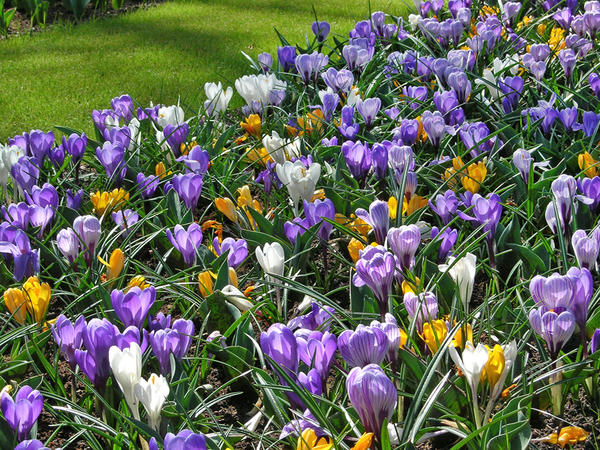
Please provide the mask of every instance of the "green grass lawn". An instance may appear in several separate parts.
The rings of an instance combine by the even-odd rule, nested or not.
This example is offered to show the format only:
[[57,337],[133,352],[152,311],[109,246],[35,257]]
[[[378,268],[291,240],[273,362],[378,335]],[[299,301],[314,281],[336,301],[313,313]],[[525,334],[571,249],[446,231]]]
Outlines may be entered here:
[[292,43],[304,43],[306,33],[312,38],[310,27],[314,19],[313,4],[320,20],[328,20],[332,26],[332,34],[345,35],[356,21],[366,17],[370,11],[382,10],[397,16],[407,9],[403,0],[369,0],[330,0],[318,1],[280,0],[174,0],[158,6],[117,17],[68,27],[56,26],[30,36],[15,37],[0,42],[0,108],[4,116],[0,123],[0,143],[18,133],[32,129],[48,130],[57,125],[65,125],[88,132],[92,130],[91,110],[109,107],[110,98],[128,92],[139,104],[158,103],[173,104],[180,98],[182,104],[194,109],[204,100],[203,86],[206,81],[221,81],[231,86],[236,78],[251,71],[242,50],[253,57],[266,50],[274,54],[279,41],[274,26]]

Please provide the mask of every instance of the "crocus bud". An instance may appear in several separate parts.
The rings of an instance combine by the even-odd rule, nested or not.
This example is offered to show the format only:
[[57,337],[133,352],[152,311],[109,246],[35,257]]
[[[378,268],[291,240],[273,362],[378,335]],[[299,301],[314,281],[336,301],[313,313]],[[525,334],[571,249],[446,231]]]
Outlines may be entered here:
[[346,388],[350,401],[357,412],[360,418],[366,432],[371,432],[379,437],[384,422],[392,417],[397,403],[397,392],[395,386],[382,369],[377,364],[370,364],[362,368],[356,367],[350,371],[346,381]]
[[112,346],[109,350],[109,363],[116,380],[135,419],[139,421],[139,403],[134,391],[135,385],[141,380],[142,358],[141,349],[137,343],[132,342],[128,348],[121,350],[116,346]]
[[158,432],[161,418],[160,414],[163,405],[170,392],[169,386],[165,377],[153,373],[147,381],[142,378],[138,381],[134,388],[135,394],[138,400],[142,403],[148,414],[148,423],[151,428]]
[[281,276],[283,276],[284,270],[285,254],[282,246],[277,242],[265,244],[263,248],[257,247],[255,253],[258,261],[263,270],[267,275],[271,274]]
[[594,269],[597,258],[598,260],[599,246],[600,242],[594,237],[589,237],[584,230],[576,230],[573,234],[571,242],[574,250],[577,261],[580,267],[592,270]]
[[89,215],[81,216],[76,218],[73,223],[73,229],[79,238],[85,249],[84,258],[89,268],[90,267],[95,253],[95,250],[100,238],[100,222],[96,217]]
[[416,225],[412,224],[410,225],[403,225],[398,228],[391,228],[387,234],[387,243],[397,258],[398,266],[401,271],[407,271],[413,268],[415,261],[415,255],[420,242],[421,236],[419,228]]
[[360,208],[356,210],[356,216],[371,226],[375,235],[375,239],[378,244],[382,245],[385,243],[386,235],[388,234],[389,224],[389,206],[387,202],[379,200],[375,200],[369,207],[368,213],[365,209]]
[[378,327],[359,325],[355,331],[350,330],[346,330],[340,334],[337,344],[342,357],[350,367],[363,367],[369,364],[380,364],[385,358],[388,348],[388,340],[386,334]]
[[67,228],[59,231],[57,235],[56,243],[59,250],[67,260],[72,265],[79,254],[80,247],[79,238],[71,228]]

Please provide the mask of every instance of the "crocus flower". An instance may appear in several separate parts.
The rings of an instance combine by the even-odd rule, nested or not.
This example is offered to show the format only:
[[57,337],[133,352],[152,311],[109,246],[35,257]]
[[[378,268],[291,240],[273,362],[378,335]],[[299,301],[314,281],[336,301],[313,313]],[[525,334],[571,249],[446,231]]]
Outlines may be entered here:
[[194,326],[192,320],[178,319],[173,323],[172,328],[159,329],[150,333],[149,338],[154,355],[158,358],[162,374],[167,375],[171,373],[170,353],[172,353],[176,360],[180,361],[187,353],[191,344],[191,338],[194,333]]
[[360,258],[356,264],[356,273],[353,278],[354,285],[358,287],[366,285],[371,289],[378,303],[382,318],[388,311],[388,298],[394,278],[396,263],[393,254],[386,251],[385,247],[380,245],[376,246],[370,246],[360,252]]
[[502,104],[504,112],[508,114],[515,110],[516,108],[524,86],[524,80],[519,76],[512,77],[506,77],[498,79],[498,86],[504,95],[502,99]]
[[156,298],[155,287],[151,286],[142,290],[138,287],[132,287],[125,293],[119,290],[113,290],[111,294],[111,302],[116,313],[120,320],[126,327],[131,326],[135,326],[140,329],[143,327],[146,317]]
[[94,318],[84,327],[82,334],[84,346],[86,350],[75,349],[75,359],[81,370],[96,387],[101,390],[105,388],[110,368],[108,356],[109,350],[114,343],[116,337],[119,333],[118,329],[107,319],[100,319]]
[[441,264],[437,266],[441,272],[447,272],[455,282],[459,289],[459,295],[466,312],[472,295],[476,271],[476,256],[471,253],[466,253],[466,255],[458,259],[453,256],[449,256],[447,264]]
[[4,219],[13,226],[25,231],[28,229],[30,222],[30,207],[25,202],[21,202],[17,204],[12,203],[6,207],[3,204],[0,208],[2,212]]
[[388,338],[380,327],[365,326],[361,324],[357,327],[355,331],[350,330],[346,330],[340,334],[337,344],[341,355],[345,362],[351,367],[363,367],[369,364],[380,364],[385,359],[388,349]]
[[600,233],[596,229],[592,236],[590,236],[583,230],[578,230],[574,232],[571,240],[573,249],[578,263],[580,267],[592,270],[594,269],[600,248],[600,241],[599,243]]
[[324,332],[329,330],[334,313],[334,309],[329,306],[323,306],[316,302],[312,302],[311,310],[309,313],[296,317],[288,322],[288,326],[292,331],[301,328],[313,331],[318,329]]
[[132,342],[129,347],[122,350],[115,346],[110,347],[109,352],[109,360],[110,366],[116,380],[135,419],[139,421],[139,406],[138,399],[134,391],[135,386],[141,380],[142,360],[142,353],[140,347],[136,342]]
[[298,215],[298,203],[302,200],[311,200],[318,180],[321,172],[321,166],[317,163],[311,163],[307,166],[299,159],[294,162],[287,161],[283,164],[277,164],[276,168],[276,172],[279,179],[287,188],[293,205],[295,215]]
[[321,436],[316,434],[315,430],[311,428],[307,428],[302,431],[302,435],[298,437],[298,442],[295,450],[329,450],[333,448],[333,444],[330,438],[326,436]]
[[[207,450],[206,441],[204,435],[200,433],[193,433],[192,431],[185,429],[175,435],[172,433],[167,433],[164,439],[164,450],[177,450],[181,449],[190,450]],[[150,445],[150,450],[158,450],[158,446],[154,449]]]
[[307,366],[315,369],[324,383],[327,379],[330,366],[333,360],[334,355],[337,348],[337,340],[336,336],[328,332],[314,331],[306,333],[308,334],[297,334],[296,339],[299,359],[304,362]]
[[398,228],[391,228],[387,234],[387,245],[390,247],[397,259],[397,265],[400,271],[408,271],[413,268],[415,261],[415,255],[421,238],[421,234],[417,226],[413,224],[409,225],[403,225]]
[[76,192],[74,192],[70,189],[67,189],[66,194],[66,201],[67,207],[72,209],[76,211],[79,209],[84,193],[83,188]]
[[556,359],[561,349],[571,336],[575,328],[575,317],[570,311],[560,308],[552,310],[544,305],[537,309],[532,309],[529,315],[529,321],[534,331],[546,341],[552,360]]
[[589,270],[585,268],[580,269],[572,266],[567,272],[566,276],[572,281],[574,288],[572,300],[569,309],[573,314],[575,318],[575,321],[579,327],[585,340],[586,336],[585,331],[588,314],[589,303],[590,303],[594,290],[593,279]]
[[457,240],[458,234],[458,230],[449,228],[444,228],[441,232],[438,228],[434,226],[431,230],[431,236],[432,240],[440,241],[440,246],[438,256],[439,261],[444,261],[450,252]]
[[268,278],[270,274],[281,276],[283,276],[284,269],[285,255],[283,248],[277,241],[272,243],[267,243],[262,247],[256,247],[255,254],[258,262]]
[[531,155],[528,150],[522,149],[517,149],[513,154],[512,162],[519,171],[525,183],[528,183],[529,177],[529,173],[531,165],[533,159]]
[[241,239],[225,238],[220,244],[217,236],[213,240],[213,247],[218,257],[224,253],[228,253],[227,260],[229,266],[235,269],[245,260],[248,255],[248,245],[245,239]]
[[376,200],[370,204],[368,213],[363,207],[356,210],[356,216],[371,226],[375,235],[375,239],[378,244],[383,245],[387,236],[389,227],[389,206],[387,202],[378,200]]
[[136,180],[137,180],[137,186],[143,199],[147,199],[153,197],[155,193],[159,186],[160,180],[159,176],[151,175],[147,177],[142,173],[138,173]]
[[362,368],[356,367],[351,370],[346,381],[346,388],[350,401],[357,412],[360,418],[366,432],[371,432],[379,437],[382,430],[383,423],[391,418],[397,405],[397,392],[395,386],[382,369],[377,364],[370,364]]
[[22,325],[24,324],[27,316],[27,300],[22,290],[17,288],[9,288],[4,292],[3,297],[5,306],[12,315],[16,321]]
[[52,334],[57,345],[59,346],[61,354],[65,360],[69,363],[71,370],[75,371],[77,364],[75,357],[75,351],[81,349],[83,328],[85,327],[85,320],[84,316],[81,316],[73,323],[65,316],[62,313],[51,327]]
[[24,294],[27,299],[27,309],[36,323],[42,324],[48,308],[51,296],[51,290],[48,283],[40,283],[39,279],[35,275],[27,279],[23,286],[23,290]]
[[211,116],[216,116],[221,115],[225,112],[230,101],[233,95],[233,90],[231,86],[227,87],[227,89],[223,89],[221,82],[216,83],[204,83],[204,89],[207,99],[204,104],[204,107],[207,113]]
[[341,149],[345,159],[346,164],[352,176],[356,179],[360,181],[364,179],[370,170],[372,163],[372,153],[367,143],[363,143],[360,141],[355,142],[348,140],[342,144]]
[[377,115],[381,107],[381,98],[376,97],[363,100],[359,100],[356,105],[357,110],[365,122],[365,125],[368,127],[372,126]]
[[75,164],[79,162],[83,157],[85,150],[87,146],[87,137],[84,132],[80,135],[73,133],[67,138],[64,135],[62,138],[62,146],[65,151],[72,157],[72,162]]
[[139,215],[136,211],[129,209],[122,210],[113,212],[111,216],[116,225],[120,227],[122,231],[124,236],[126,236],[131,232],[131,227],[139,221]]
[[34,185],[37,185],[40,173],[40,163],[36,158],[24,156],[11,166],[11,175],[21,189],[26,192],[30,192]]
[[82,216],[76,218],[73,223],[73,229],[79,239],[81,244],[85,250],[84,258],[89,268],[90,267],[94,256],[96,247],[99,241],[101,232],[99,220],[95,217],[90,215]]
[[99,146],[96,150],[96,155],[105,169],[107,177],[112,178],[114,177],[118,184],[123,179],[127,170],[125,158],[124,148],[118,144],[114,144],[108,141],[106,141],[101,148]]
[[470,216],[458,210],[457,213],[461,219],[475,222],[481,226],[483,226],[483,232],[486,233],[486,238],[489,242],[493,241],[494,235],[502,213],[502,206],[500,197],[494,193],[484,197],[478,194],[474,194],[471,200],[471,208],[470,212],[474,215]]
[[268,356],[278,365],[287,370],[290,376],[297,373],[299,361],[297,340],[292,331],[287,326],[277,323],[270,326],[266,332],[261,333],[260,338],[260,343],[263,353]]
[[326,21],[314,21],[311,27],[312,31],[316,38],[318,42],[322,42],[326,40],[329,34],[330,30],[330,24]]
[[39,272],[39,257],[38,250],[32,250],[30,241],[25,232],[19,229],[15,229],[14,235],[12,236],[11,241],[0,241],[0,253],[5,257],[12,256],[14,263],[14,270],[13,277],[17,282],[27,276],[31,276]]
[[329,199],[321,200],[317,199],[311,203],[304,201],[304,212],[308,220],[308,226],[311,227],[319,223],[322,223],[317,233],[320,239],[324,242],[328,240],[333,228],[332,224],[323,220],[323,217],[334,221],[335,217],[335,208],[332,201]]
[[187,208],[193,210],[197,205],[202,191],[203,181],[202,175],[191,173],[186,173],[188,174],[178,175],[173,177],[172,182],[173,187],[179,196],[184,202]]
[[417,295],[412,292],[406,292],[404,295],[403,301],[408,314],[411,320],[415,320],[417,331],[422,335],[423,325],[424,322],[430,322],[436,319],[439,310],[437,298],[433,292],[424,292],[418,295]]
[[70,228],[66,228],[59,231],[57,235],[56,242],[57,246],[59,250],[71,265],[79,255],[79,239],[76,233]]
[[197,250],[200,246],[202,242],[202,230],[200,225],[194,222],[195,223],[190,224],[187,230],[182,226],[178,224],[173,230],[166,230],[166,235],[171,243],[181,254],[187,267],[195,264]]
[[8,393],[3,391],[0,400],[0,406],[3,414],[10,427],[16,432],[18,440],[21,441],[27,438],[32,428],[40,415],[43,408],[43,398],[40,392],[31,388],[30,386],[25,385],[19,389],[14,399]]
[[136,398],[143,404],[148,416],[148,423],[151,428],[158,432],[161,418],[160,414],[164,403],[169,395],[170,389],[165,377],[153,373],[147,380],[140,378],[134,389]]
[[172,105],[170,106],[162,106],[158,109],[156,122],[161,128],[165,128],[169,124],[174,126],[185,122],[184,110],[178,105]]
[[25,440],[19,443],[14,449],[15,450],[50,450],[49,448],[45,447],[43,443],[40,441],[36,439],[32,440]]
[[435,200],[429,200],[429,205],[432,210],[441,218],[444,225],[448,224],[453,218],[456,213],[458,206],[458,200],[455,193],[451,190],[447,190],[443,195],[441,194],[436,195]]

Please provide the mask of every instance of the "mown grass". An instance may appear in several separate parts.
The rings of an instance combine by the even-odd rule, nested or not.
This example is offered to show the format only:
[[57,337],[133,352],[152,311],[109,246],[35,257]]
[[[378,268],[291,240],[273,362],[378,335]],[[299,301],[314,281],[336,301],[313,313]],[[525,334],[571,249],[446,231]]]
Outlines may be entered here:
[[310,25],[314,19],[313,4],[320,20],[330,20],[333,34],[345,34],[355,21],[366,17],[370,11],[382,10],[398,15],[407,10],[407,4],[397,0],[329,0],[325,2],[303,2],[296,0],[175,0],[144,10],[140,10],[115,18],[105,19],[74,26],[56,26],[38,34],[13,38],[0,42],[0,82],[0,109],[4,112],[0,124],[0,143],[15,134],[37,128],[47,130],[56,125],[65,125],[85,131],[92,130],[90,115],[93,109],[108,107],[111,98],[127,92],[143,105],[150,102],[172,104],[180,97],[182,103],[194,108],[201,104],[204,82],[220,80],[230,86],[237,77],[249,72],[248,63],[241,50],[254,57],[263,51],[274,51],[279,43],[274,26],[292,43],[303,43],[307,34],[311,37]]

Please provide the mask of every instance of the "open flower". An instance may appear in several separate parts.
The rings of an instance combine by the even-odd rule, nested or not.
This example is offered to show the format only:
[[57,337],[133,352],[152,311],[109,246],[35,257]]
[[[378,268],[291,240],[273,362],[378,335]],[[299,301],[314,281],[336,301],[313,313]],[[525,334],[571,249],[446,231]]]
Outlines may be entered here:
[[299,450],[329,450],[333,448],[333,443],[330,438],[326,437],[318,437],[313,429],[308,428],[303,431],[301,436],[299,437],[296,449]]
[[33,390],[30,386],[24,385],[17,393],[14,400],[7,392],[3,391],[0,398],[0,408],[5,418],[9,425],[16,433],[19,441],[25,440],[29,435],[43,408],[43,398],[41,394],[38,390]]
[[293,206],[295,215],[298,216],[298,203],[302,200],[311,201],[316,185],[321,173],[321,166],[317,163],[312,163],[307,166],[299,159],[294,162],[287,161],[283,164],[277,164],[276,169],[277,175],[282,183],[287,187]]
[[142,403],[148,414],[148,425],[158,432],[161,418],[161,410],[165,401],[169,394],[170,390],[169,386],[165,377],[152,373],[148,380],[141,378],[134,387],[136,398]]

